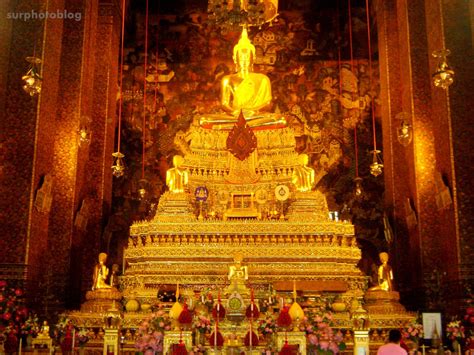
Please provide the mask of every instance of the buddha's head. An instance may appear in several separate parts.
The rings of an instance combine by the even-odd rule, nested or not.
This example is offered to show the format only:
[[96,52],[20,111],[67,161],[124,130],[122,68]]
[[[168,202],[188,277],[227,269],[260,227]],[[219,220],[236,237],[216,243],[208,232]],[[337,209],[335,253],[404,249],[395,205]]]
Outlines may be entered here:
[[177,168],[181,166],[184,160],[184,158],[183,157],[179,155],[175,155],[173,158],[173,166]]
[[101,263],[105,263],[107,258],[107,254],[105,253],[100,253],[99,256],[99,262]]
[[309,159],[308,155],[303,153],[299,155],[299,160],[300,164],[304,165],[305,167],[308,164],[309,160]]
[[246,28],[244,28],[238,43],[234,46],[233,53],[233,59],[238,71],[243,72],[247,72],[251,71],[252,67],[255,57],[255,53],[256,53],[254,45],[249,40]]
[[236,264],[240,264],[242,262],[243,258],[242,254],[240,253],[238,253],[234,255],[234,261]]
[[381,252],[379,255],[380,260],[383,264],[384,263],[388,262],[389,258],[389,257],[388,253],[384,252]]

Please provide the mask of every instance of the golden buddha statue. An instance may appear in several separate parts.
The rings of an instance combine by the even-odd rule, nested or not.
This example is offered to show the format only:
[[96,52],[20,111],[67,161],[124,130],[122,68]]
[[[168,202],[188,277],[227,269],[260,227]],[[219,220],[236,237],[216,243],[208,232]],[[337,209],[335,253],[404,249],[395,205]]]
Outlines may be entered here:
[[241,110],[247,122],[251,126],[256,126],[277,125],[286,126],[286,119],[282,116],[275,114],[264,112],[271,102],[272,98],[271,83],[269,79],[265,74],[259,73],[254,73],[252,70],[256,53],[254,45],[250,41],[248,37],[246,28],[244,28],[238,43],[233,50],[233,59],[237,69],[236,73],[224,76],[221,85],[221,103],[225,113],[223,114],[208,114],[200,119],[201,126],[211,125],[213,128],[222,129],[232,128],[237,119]]
[[383,252],[379,254],[380,261],[382,262],[378,269],[378,285],[373,287],[368,290],[371,291],[375,291],[379,290],[386,291],[393,291],[393,274],[392,269],[390,265],[388,265],[389,256],[387,252]]
[[297,191],[304,192],[312,191],[311,190],[315,182],[315,172],[313,168],[307,166],[309,159],[307,154],[300,154],[298,157],[299,165],[294,170],[292,176],[292,182],[295,186]]
[[234,257],[234,264],[229,267],[228,279],[230,283],[228,290],[230,294],[230,292],[236,292],[244,294],[248,291],[245,283],[248,279],[248,267],[241,264],[243,259],[242,254],[236,254]]
[[37,338],[44,339],[49,339],[50,337],[50,328],[47,321],[45,320],[42,325],[40,331],[37,336]]
[[100,253],[99,256],[99,261],[96,265],[94,269],[93,282],[92,290],[106,289],[110,289],[111,287],[110,285],[106,283],[107,275],[108,277],[109,270],[105,264],[105,263],[107,259],[107,254],[105,253]]
[[170,192],[175,193],[180,193],[184,192],[184,191],[187,186],[189,178],[189,174],[187,170],[180,167],[184,161],[183,157],[176,154],[173,158],[173,168],[168,169],[166,175],[166,183],[168,187]]

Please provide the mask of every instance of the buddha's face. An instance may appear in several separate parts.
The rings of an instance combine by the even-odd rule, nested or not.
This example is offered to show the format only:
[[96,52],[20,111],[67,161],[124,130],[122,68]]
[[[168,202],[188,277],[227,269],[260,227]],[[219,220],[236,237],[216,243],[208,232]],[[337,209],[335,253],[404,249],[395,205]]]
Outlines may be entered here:
[[239,69],[244,71],[248,71],[251,64],[251,52],[247,49],[243,49],[238,53],[237,58],[237,63],[239,67]]
[[99,256],[99,262],[101,263],[105,263],[107,258],[107,254],[105,253],[100,253]]
[[308,155],[306,154],[301,154],[300,157],[300,161],[302,165],[306,166],[308,164],[309,160]]
[[177,155],[173,157],[173,164],[175,168],[176,166],[176,168],[182,165],[184,159],[182,159],[184,158],[178,155]]

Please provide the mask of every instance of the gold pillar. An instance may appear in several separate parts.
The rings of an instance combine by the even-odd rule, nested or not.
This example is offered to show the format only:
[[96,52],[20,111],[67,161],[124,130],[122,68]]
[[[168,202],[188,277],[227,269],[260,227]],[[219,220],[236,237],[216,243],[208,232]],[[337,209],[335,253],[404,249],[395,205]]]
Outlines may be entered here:
[[354,355],[366,355],[370,354],[370,350],[369,349],[370,347],[369,330],[354,330]]
[[119,351],[119,346],[120,330],[115,328],[106,328],[105,330],[103,348],[103,355],[110,355],[112,352],[114,355],[118,355]]

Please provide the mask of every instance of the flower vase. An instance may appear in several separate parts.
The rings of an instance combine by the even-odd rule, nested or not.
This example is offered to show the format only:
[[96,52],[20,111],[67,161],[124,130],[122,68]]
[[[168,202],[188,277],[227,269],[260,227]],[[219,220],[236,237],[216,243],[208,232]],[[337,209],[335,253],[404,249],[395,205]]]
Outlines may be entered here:
[[27,347],[30,349],[32,347],[32,343],[33,337],[31,334],[28,334],[26,341]]
[[197,345],[202,345],[204,346],[206,342],[206,334],[202,332],[198,331],[197,334],[197,342],[196,340]]
[[413,340],[407,340],[406,342],[406,346],[407,346],[409,350],[408,353],[411,354],[417,354],[418,352],[418,342],[417,342]]
[[274,342],[275,338],[274,340],[274,334],[270,333],[266,333],[268,334],[265,334],[264,339],[265,337],[265,342],[267,346],[271,346]]
[[460,343],[456,340],[453,340],[452,343],[453,352],[456,354],[462,355]]

